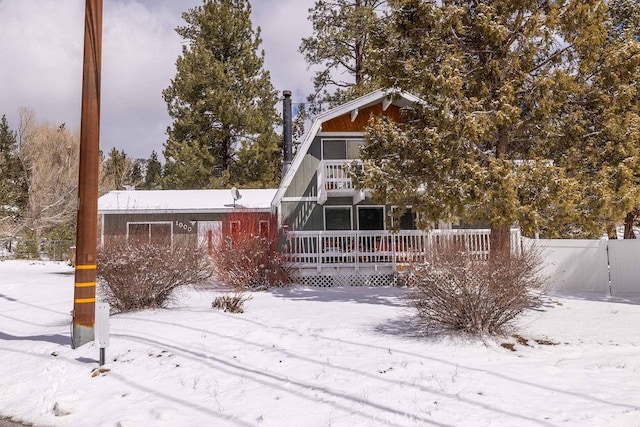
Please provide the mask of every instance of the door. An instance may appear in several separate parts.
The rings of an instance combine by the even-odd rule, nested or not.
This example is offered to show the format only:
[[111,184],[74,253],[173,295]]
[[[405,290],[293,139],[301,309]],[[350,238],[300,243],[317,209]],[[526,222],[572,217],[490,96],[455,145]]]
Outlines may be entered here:
[[214,246],[214,242],[221,236],[222,232],[222,221],[198,221],[198,241],[200,245],[205,245],[209,251],[212,251]]

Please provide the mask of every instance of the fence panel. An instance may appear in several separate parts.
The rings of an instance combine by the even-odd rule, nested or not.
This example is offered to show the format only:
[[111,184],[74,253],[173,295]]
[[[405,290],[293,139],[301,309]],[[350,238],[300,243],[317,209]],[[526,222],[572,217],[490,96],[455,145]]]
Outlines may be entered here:
[[616,295],[632,293],[640,293],[640,240],[630,239],[625,240],[609,240],[608,245],[611,283],[611,291],[612,295]]
[[609,294],[609,282],[606,240],[577,240],[543,239],[535,240],[522,237],[523,247],[526,251],[533,246],[540,249],[543,260],[543,273],[550,278],[550,290],[573,291],[585,291]]

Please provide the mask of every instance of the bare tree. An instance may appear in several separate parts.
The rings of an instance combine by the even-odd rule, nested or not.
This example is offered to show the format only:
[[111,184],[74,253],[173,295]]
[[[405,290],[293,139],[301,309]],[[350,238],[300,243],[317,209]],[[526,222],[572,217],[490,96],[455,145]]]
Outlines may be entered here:
[[57,126],[44,122],[38,122],[32,109],[22,108],[19,112],[20,119],[18,136],[19,146],[19,158],[22,163],[28,190],[28,199],[22,226],[37,240],[55,227],[67,223],[73,223],[76,211],[79,153],[79,135],[71,133],[64,124]]

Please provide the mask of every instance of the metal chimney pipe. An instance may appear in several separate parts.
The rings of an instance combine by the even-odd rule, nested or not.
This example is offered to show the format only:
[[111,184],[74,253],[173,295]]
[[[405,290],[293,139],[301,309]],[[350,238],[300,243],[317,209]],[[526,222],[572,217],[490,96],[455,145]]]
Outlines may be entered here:
[[283,101],[283,158],[282,179],[288,171],[292,161],[292,107],[291,98],[292,92],[289,90],[284,90],[283,93],[284,98]]

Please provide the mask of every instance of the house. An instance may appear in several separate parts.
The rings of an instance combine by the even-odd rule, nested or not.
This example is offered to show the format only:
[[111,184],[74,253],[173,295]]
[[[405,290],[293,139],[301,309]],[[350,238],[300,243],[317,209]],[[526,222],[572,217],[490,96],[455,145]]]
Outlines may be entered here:
[[[103,244],[114,238],[136,239],[146,241],[187,239],[194,244],[211,241],[212,234],[219,230],[230,232],[247,230],[237,212],[256,212],[258,224],[251,229],[261,231],[260,227],[275,227],[270,221],[274,213],[277,218],[277,228],[285,233],[285,256],[291,262],[293,280],[298,283],[316,286],[354,285],[358,286],[383,285],[394,281],[398,269],[407,263],[424,260],[432,245],[444,241],[454,241],[461,244],[478,257],[486,257],[489,250],[489,229],[454,229],[448,224],[438,224],[435,230],[426,231],[416,229],[416,215],[410,209],[400,218],[395,231],[388,230],[387,219],[394,206],[374,204],[366,190],[357,189],[346,171],[346,165],[360,162],[359,150],[364,141],[364,130],[371,116],[385,115],[391,121],[402,122],[401,109],[421,101],[414,96],[405,92],[390,93],[378,90],[316,116],[293,158],[291,131],[291,92],[285,90],[283,115],[284,155],[282,180],[279,189],[257,190],[241,190],[241,201],[228,190],[113,191],[100,198],[98,211],[102,219],[101,240]],[[517,229],[511,239],[520,238]]]
[[[108,244],[110,240],[121,238],[146,242],[166,242],[173,244],[180,241],[195,245],[206,241],[210,243],[213,234],[220,231],[232,233],[248,227],[243,221],[256,221],[255,228],[259,229],[271,227],[271,204],[277,189],[254,189],[238,190],[234,188],[230,190],[146,190],[111,191],[98,199],[98,213],[101,219],[100,236],[100,244]],[[256,215],[246,215],[252,212]]]
[[[365,192],[355,188],[345,169],[348,163],[360,161],[359,149],[364,142],[363,134],[370,117],[382,115],[396,122],[401,122],[401,109],[420,101],[415,96],[402,92],[392,95],[382,90],[379,90],[321,114],[315,118],[289,167],[287,167],[280,186],[274,198],[273,205],[283,224],[293,231],[385,230],[385,214],[390,207],[371,204]],[[415,224],[409,216],[402,224],[415,230]]]
[[279,224],[287,233],[287,253],[294,266],[298,282],[311,285],[374,285],[387,283],[395,277],[395,272],[402,264],[423,259],[434,241],[458,240],[479,256],[487,256],[489,242],[489,230],[451,230],[450,224],[437,224],[438,230],[425,231],[417,230],[415,214],[410,209],[400,218],[397,232],[388,231],[387,218],[394,206],[373,204],[366,190],[357,189],[346,171],[348,165],[360,162],[359,150],[364,141],[364,131],[371,117],[382,115],[396,122],[402,122],[401,109],[422,101],[413,95],[403,92],[390,93],[383,90],[378,90],[321,114],[316,117],[293,159],[287,158],[291,143],[287,130],[291,95],[285,91],[285,119],[284,140],[285,163],[282,182],[273,199],[273,208],[279,218]]

